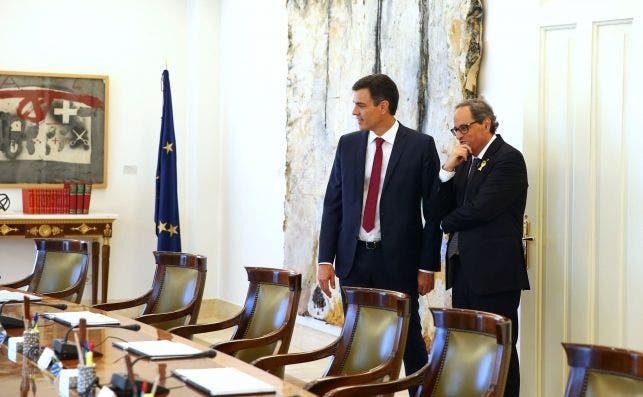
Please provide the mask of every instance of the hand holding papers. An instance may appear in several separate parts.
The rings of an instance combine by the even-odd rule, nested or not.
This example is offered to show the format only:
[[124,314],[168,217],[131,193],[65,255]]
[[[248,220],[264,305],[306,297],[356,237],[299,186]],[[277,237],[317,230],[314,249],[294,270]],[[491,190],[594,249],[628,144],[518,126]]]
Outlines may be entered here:
[[206,368],[204,369],[177,369],[172,371],[172,374],[187,384],[209,394],[211,396],[221,396],[234,395],[275,393],[276,391],[273,386],[234,368]]

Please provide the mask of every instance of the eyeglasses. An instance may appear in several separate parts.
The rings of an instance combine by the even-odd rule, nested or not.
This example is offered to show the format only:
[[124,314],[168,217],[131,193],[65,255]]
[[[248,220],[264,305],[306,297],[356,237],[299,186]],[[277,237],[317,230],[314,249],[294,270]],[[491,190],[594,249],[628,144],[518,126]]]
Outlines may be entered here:
[[477,123],[481,123],[478,121],[473,121],[467,124],[463,124],[458,127],[451,128],[450,130],[453,135],[456,136],[457,132],[459,132],[463,135],[467,134],[469,131],[471,125]]

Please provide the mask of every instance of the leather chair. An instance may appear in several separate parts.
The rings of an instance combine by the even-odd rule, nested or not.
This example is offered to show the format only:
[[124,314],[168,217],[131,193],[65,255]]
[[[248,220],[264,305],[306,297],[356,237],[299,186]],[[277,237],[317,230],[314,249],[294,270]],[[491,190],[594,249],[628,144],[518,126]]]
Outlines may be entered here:
[[32,292],[52,297],[80,303],[83,294],[87,273],[89,260],[88,245],[86,241],[63,239],[34,239],[36,254],[33,273],[23,279],[3,285],[6,287],[17,288],[28,286],[27,292]]
[[604,346],[581,344],[563,343],[570,369],[565,395],[567,397],[593,397],[606,396],[613,397],[636,396],[643,396],[643,352],[634,351]]
[[313,393],[320,395],[332,389],[345,385],[375,382],[385,379],[396,379],[399,374],[405,347],[409,324],[409,298],[407,294],[386,290],[367,288],[344,287],[347,305],[345,321],[339,338],[330,345],[314,351],[265,357],[252,362],[256,366],[274,374],[280,374],[285,365],[302,363],[331,357],[330,364],[320,378],[310,382],[304,387]]
[[196,323],[200,308],[204,289],[207,269],[207,257],[192,254],[162,251],[153,251],[156,263],[156,269],[151,289],[140,297],[127,301],[93,305],[96,308],[108,311],[125,309],[144,305],[141,315],[134,319],[162,329],[168,329],[176,326]]
[[431,308],[436,329],[429,362],[423,368],[407,377],[398,380],[376,384],[362,385],[339,388],[330,392],[324,396],[368,396],[391,393],[418,386],[416,397],[435,396],[472,396],[503,397],[511,351],[511,321],[505,317],[495,314],[472,310]]
[[232,318],[224,321],[206,324],[188,325],[170,329],[172,333],[188,338],[196,334],[217,331],[233,327],[237,327],[230,341],[214,344],[212,348],[231,355],[246,362],[251,362],[256,359],[268,355],[286,353],[289,347],[295,323],[298,304],[301,292],[301,275],[291,270],[256,267],[246,267],[249,283],[249,287],[244,306],[240,312]]

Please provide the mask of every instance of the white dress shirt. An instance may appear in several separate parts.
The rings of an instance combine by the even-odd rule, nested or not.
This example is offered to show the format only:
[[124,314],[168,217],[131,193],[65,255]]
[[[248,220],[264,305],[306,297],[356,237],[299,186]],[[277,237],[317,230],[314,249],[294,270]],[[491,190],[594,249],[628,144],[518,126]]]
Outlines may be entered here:
[[374,228],[370,232],[366,232],[362,226],[363,220],[363,213],[368,192],[374,157],[376,150],[376,144],[375,139],[379,137],[373,131],[369,131],[366,151],[365,168],[363,191],[363,198],[362,215],[360,221],[359,239],[363,241],[377,241],[381,240],[380,213],[379,208],[381,195],[387,168],[395,139],[399,127],[399,123],[396,119],[394,123],[384,134],[380,136],[384,141],[382,144],[382,162],[379,191],[376,208]]

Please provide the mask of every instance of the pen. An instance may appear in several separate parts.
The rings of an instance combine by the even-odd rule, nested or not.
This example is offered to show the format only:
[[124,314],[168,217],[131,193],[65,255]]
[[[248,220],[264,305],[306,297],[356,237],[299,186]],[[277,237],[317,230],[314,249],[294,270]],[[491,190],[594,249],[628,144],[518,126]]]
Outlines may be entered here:
[[38,332],[38,322],[39,316],[38,312],[36,312],[33,319],[32,329],[37,332]]
[[93,346],[93,342],[88,342],[90,343],[85,342],[86,347],[85,358],[85,365],[88,366],[92,366],[94,365],[93,360],[93,352],[92,350]]
[[75,343],[77,350],[79,363],[82,365],[84,365],[83,353],[81,348],[80,344],[76,335],[76,333],[73,334]]

